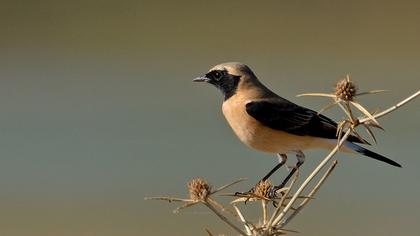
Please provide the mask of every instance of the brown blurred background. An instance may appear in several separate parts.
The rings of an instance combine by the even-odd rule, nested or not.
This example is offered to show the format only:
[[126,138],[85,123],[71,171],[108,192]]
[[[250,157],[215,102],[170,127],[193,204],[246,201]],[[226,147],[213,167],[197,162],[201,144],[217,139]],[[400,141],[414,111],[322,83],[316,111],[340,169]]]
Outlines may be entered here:
[[[191,79],[206,72],[213,65],[228,61],[240,61],[250,65],[264,83],[283,96],[303,105],[319,110],[328,100],[318,98],[295,98],[298,93],[329,91],[339,78],[349,72],[361,89],[390,89],[389,93],[361,98],[361,102],[370,108],[385,108],[420,88],[420,4],[416,1],[265,1],[257,4],[252,1],[44,1],[2,1],[0,7],[0,235],[14,236],[135,235],[205,235],[204,227],[216,232],[232,234],[219,220],[202,208],[189,209],[180,216],[170,213],[175,206],[160,202],[144,202],[143,197],[170,194],[181,196],[186,195],[185,184],[191,177],[204,176],[217,186],[240,177],[249,177],[248,181],[231,191],[247,189],[272,167],[276,160],[272,156],[248,149],[236,139],[220,114],[221,96],[213,87],[190,83]],[[418,100],[381,120],[386,132],[378,131],[379,145],[371,148],[400,162],[404,168],[399,169],[375,161],[344,154],[339,156],[340,165],[316,199],[290,226],[302,235],[417,235],[420,216],[420,159],[418,154],[420,109]],[[307,173],[325,155],[325,151],[309,151],[302,172]],[[338,120],[343,116],[335,110],[326,114]],[[279,180],[286,174],[284,170],[275,177]]]

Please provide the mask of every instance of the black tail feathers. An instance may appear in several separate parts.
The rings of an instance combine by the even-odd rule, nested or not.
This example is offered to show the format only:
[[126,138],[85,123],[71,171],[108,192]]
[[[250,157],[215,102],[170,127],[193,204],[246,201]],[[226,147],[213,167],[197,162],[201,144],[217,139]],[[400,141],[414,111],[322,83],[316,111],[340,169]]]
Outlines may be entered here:
[[388,158],[376,153],[362,147],[356,144],[350,142],[346,142],[346,144],[345,145],[350,148],[357,152],[374,159],[384,162],[397,167],[402,167],[400,164]]

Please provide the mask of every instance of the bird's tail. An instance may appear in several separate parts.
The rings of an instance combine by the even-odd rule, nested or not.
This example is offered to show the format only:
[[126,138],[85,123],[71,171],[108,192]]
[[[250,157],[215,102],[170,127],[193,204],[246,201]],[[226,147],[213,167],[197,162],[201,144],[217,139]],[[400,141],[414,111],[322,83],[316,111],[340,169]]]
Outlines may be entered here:
[[348,141],[347,140],[344,144],[347,148],[351,149],[359,153],[374,159],[384,162],[397,167],[401,167],[402,166],[398,163],[388,158],[376,153],[362,147],[358,145]]

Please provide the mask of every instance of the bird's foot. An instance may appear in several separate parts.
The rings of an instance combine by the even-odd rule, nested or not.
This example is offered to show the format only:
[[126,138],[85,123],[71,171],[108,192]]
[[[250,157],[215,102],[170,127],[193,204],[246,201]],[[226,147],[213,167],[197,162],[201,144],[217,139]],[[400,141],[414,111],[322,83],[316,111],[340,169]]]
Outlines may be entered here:
[[272,200],[272,203],[274,207],[276,207],[278,206],[278,202],[277,200],[282,197],[283,197],[284,193],[284,186],[280,185],[276,186],[273,186],[270,190],[267,195],[268,198]]
[[235,196],[240,197],[244,197],[250,195],[254,193],[254,189],[255,189],[254,187],[249,190],[245,192],[235,192]]
[[249,191],[245,192],[236,192],[234,196],[239,197],[246,198],[245,203],[251,199],[262,199],[275,201],[276,198],[278,198],[278,190],[282,188],[282,187],[277,186],[273,186],[268,182],[261,180],[252,188]]
[[254,194],[255,192],[255,186],[253,187],[249,190],[245,192],[235,192],[235,196],[238,197],[242,197],[247,199],[243,202],[246,204],[249,200],[250,199],[256,194]]
[[277,191],[283,188],[282,186],[273,186],[270,190],[268,194],[268,197],[272,199],[280,197],[284,194],[283,193],[282,191]]

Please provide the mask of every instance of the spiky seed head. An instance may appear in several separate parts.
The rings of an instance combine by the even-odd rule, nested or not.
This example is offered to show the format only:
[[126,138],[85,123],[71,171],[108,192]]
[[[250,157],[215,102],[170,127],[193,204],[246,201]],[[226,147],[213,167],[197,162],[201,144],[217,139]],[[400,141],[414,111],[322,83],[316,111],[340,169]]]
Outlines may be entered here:
[[204,179],[200,178],[194,178],[196,179],[192,179],[188,184],[188,189],[190,194],[190,198],[193,200],[198,201],[203,201],[207,198],[211,191],[211,187]]
[[345,101],[352,101],[356,94],[357,88],[356,90],[356,85],[351,81],[349,75],[347,75],[346,78],[343,79],[339,81],[336,85],[335,92],[335,96],[336,94],[337,98],[341,99]]
[[255,187],[254,194],[263,198],[269,198],[270,194],[270,191],[273,186],[271,182],[267,180],[263,181],[260,181]]

